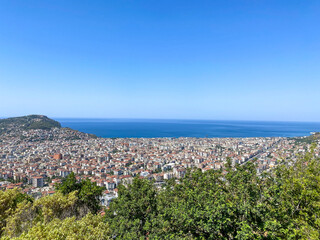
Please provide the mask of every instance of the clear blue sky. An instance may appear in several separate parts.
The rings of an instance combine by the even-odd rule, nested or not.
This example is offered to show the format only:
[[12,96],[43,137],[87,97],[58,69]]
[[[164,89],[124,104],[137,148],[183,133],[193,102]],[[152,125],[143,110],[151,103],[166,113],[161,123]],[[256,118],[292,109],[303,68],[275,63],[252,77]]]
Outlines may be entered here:
[[210,0],[206,1],[170,0],[129,0],[73,1],[61,0],[49,1],[1,0],[0,5],[0,117],[15,116],[37,113],[55,117],[131,118],[211,119],[224,120],[259,120],[320,121],[320,0]]

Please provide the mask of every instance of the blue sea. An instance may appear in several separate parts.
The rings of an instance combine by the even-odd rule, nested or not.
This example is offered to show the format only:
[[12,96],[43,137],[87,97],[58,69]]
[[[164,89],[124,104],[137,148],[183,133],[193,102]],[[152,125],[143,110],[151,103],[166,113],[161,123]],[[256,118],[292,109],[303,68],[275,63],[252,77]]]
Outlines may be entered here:
[[139,138],[143,137],[147,138],[162,137],[249,137],[287,137],[306,136],[310,135],[310,132],[320,132],[320,122],[276,122],[254,121],[225,121],[203,120],[177,120],[133,119],[90,119],[68,118],[57,118],[56,120],[60,122],[63,127],[69,127],[84,132],[94,134],[100,137],[109,138]]

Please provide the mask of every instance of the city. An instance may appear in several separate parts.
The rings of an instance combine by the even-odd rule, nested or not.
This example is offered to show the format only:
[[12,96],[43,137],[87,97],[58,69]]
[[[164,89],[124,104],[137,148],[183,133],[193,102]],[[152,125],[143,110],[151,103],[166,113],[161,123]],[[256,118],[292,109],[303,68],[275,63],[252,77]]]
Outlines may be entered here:
[[[200,168],[203,172],[212,169],[223,169],[228,158],[234,164],[244,164],[248,161],[256,160],[258,174],[269,170],[282,161],[293,160],[310,149],[310,144],[302,142],[297,139],[276,137],[258,138],[119,138],[100,138],[84,133],[65,128],[53,128],[49,130],[36,129],[30,130],[16,130],[0,135],[0,180],[0,189],[11,189],[17,187],[22,188],[24,192],[37,198],[55,192],[54,184],[61,183],[61,179],[74,172],[78,179],[87,178],[106,189],[101,199],[101,204],[107,206],[113,198],[117,197],[117,187],[120,183],[125,185],[132,182],[133,177],[138,176],[149,179],[154,181],[155,185],[159,186],[169,179],[174,178],[178,180],[186,174],[187,169]],[[319,155],[319,142],[314,154]]]

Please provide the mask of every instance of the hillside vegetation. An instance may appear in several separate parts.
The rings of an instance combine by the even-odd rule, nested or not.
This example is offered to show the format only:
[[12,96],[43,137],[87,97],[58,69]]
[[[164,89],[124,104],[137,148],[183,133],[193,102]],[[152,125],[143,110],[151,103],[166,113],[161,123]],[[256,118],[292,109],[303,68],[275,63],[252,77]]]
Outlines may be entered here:
[[300,137],[294,138],[292,139],[295,139],[297,143],[305,143],[310,144],[319,140],[320,140],[320,132],[316,132],[312,134],[312,135],[304,137]]
[[4,191],[0,191],[0,219],[2,239],[243,239],[320,239],[320,161],[314,154],[312,149],[297,161],[282,163],[271,171],[258,175],[256,169],[255,162],[249,162],[243,165],[231,166],[231,160],[223,171],[211,170],[204,172],[197,170],[191,171],[178,184],[173,180],[169,181],[160,189],[156,188],[152,182],[144,178],[136,177],[130,186],[119,186],[118,198],[113,201],[103,217],[99,212],[98,199],[102,192],[101,188],[88,180],[76,181],[73,174],[69,175],[57,189],[56,194],[35,200],[21,193],[17,189]]
[[0,133],[5,131],[16,130],[24,130],[39,129],[48,130],[54,128],[61,128],[61,124],[58,122],[47,117],[43,115],[29,115],[27,116],[10,118],[4,119],[0,119]]
[[[12,138],[19,137],[21,141],[27,142],[44,141],[46,140],[51,141],[62,140],[60,139],[68,140],[72,140],[87,139],[98,138],[93,134],[85,133],[65,127],[66,128],[62,128],[60,123],[43,115],[29,115],[27,116],[10,118],[4,119],[0,119],[0,133],[1,137],[0,141],[11,141]],[[38,131],[32,131],[36,129]]]

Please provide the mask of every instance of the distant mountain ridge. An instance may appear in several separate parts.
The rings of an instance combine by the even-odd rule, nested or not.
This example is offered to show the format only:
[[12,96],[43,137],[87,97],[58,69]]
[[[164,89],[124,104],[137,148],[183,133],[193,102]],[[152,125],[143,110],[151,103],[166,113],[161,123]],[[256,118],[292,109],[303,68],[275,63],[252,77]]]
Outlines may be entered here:
[[9,130],[17,129],[26,130],[36,129],[49,130],[53,128],[61,128],[61,124],[58,122],[43,115],[30,115],[26,116],[16,117],[4,119],[0,119],[0,133]]

